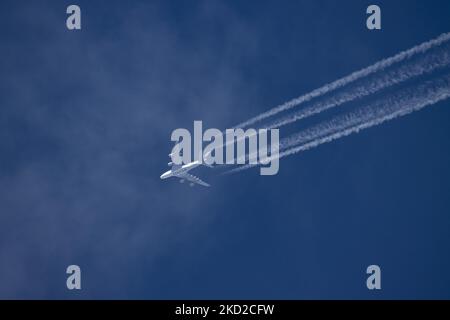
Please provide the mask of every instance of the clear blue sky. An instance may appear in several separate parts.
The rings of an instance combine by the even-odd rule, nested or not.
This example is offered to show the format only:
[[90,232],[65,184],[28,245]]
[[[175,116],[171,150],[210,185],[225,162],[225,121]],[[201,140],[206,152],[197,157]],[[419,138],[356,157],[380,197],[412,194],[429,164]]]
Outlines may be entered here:
[[[159,176],[166,170],[172,129],[192,126],[193,120],[203,120],[205,127],[227,128],[283,102],[450,30],[449,1],[376,1],[382,10],[382,31],[369,32],[365,25],[367,1],[92,1],[70,1],[3,1],[0,17],[0,298],[49,298],[228,299],[383,298],[450,298],[450,107],[447,100],[422,111],[301,154],[282,159],[278,176],[261,177],[257,169],[224,178],[204,168],[197,173],[214,186],[208,189],[192,188],[173,181],[160,181]],[[82,31],[68,31],[65,26],[67,5],[77,3],[82,9]],[[66,290],[66,266],[76,264],[82,268],[82,291],[74,292]],[[365,269],[372,263],[382,267],[382,291],[367,291]]]

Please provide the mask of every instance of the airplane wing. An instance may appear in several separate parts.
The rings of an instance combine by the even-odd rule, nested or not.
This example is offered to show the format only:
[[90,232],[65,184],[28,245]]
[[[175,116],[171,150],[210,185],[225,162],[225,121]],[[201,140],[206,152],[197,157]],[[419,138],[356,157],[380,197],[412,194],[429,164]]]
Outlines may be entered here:
[[181,175],[180,174],[179,178],[185,179],[193,183],[194,183],[207,187],[211,186],[209,184],[203,181],[197,177],[188,173],[185,173]]

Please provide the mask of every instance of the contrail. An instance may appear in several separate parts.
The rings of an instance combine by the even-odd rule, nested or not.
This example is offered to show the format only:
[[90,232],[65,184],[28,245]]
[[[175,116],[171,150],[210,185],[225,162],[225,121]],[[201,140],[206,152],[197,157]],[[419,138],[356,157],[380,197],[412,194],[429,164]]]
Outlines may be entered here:
[[[348,85],[340,92],[335,92],[330,96],[323,99],[293,113],[290,113],[281,118],[277,118],[268,124],[261,125],[258,127],[269,129],[279,128],[283,126],[355,100],[375,93],[384,89],[445,67],[450,64],[450,45],[447,40],[450,40],[450,33],[446,33],[435,39],[414,47],[395,56],[381,61],[372,66],[362,70],[347,77],[332,83],[330,87],[336,83],[341,83],[345,80]],[[305,97],[310,96],[326,87],[325,86],[297,99],[291,101],[283,105],[286,106],[290,103],[301,100]],[[375,73],[393,65],[393,68],[386,70],[380,74]],[[250,120],[236,127],[239,128],[253,120]],[[277,109],[275,108],[260,116],[263,116]],[[286,107],[286,111],[292,107]],[[299,104],[291,105],[294,107]],[[364,73],[365,76],[359,76]]]
[[376,72],[383,70],[388,67],[412,57],[418,54],[423,53],[450,40],[450,33],[445,33],[434,39],[423,43],[405,51],[403,51],[394,56],[382,60],[370,66],[355,72],[347,76],[325,85],[306,94],[276,107],[236,126],[238,128],[243,128],[287,110],[309,101],[314,98],[319,97],[339,88],[343,87],[357,80],[368,76]]
[[411,79],[437,70],[445,67],[450,64],[450,48],[445,46],[444,50],[440,50],[435,53],[423,56],[413,62],[402,65],[396,69],[387,71],[372,78],[363,78],[363,83],[335,94],[323,101],[320,101],[312,105],[278,119],[269,124],[264,126],[266,129],[278,128],[297,121],[352,101],[375,93],[381,90],[406,81]]
[[[331,120],[320,124],[285,139],[280,143],[280,149],[285,150],[279,153],[278,158],[280,158],[301,152],[318,146],[325,143],[330,142],[371,127],[376,126],[385,122],[408,114],[446,99],[450,97],[450,73],[437,79],[428,81],[422,84],[407,88],[386,98],[382,99],[367,106],[342,116],[338,116]],[[228,171],[225,173],[235,173],[256,166],[248,164]]]

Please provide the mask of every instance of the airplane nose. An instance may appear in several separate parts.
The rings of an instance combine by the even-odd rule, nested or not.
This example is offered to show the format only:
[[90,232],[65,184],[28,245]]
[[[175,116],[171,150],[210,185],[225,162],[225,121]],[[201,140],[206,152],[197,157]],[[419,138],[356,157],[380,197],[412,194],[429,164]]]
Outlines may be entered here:
[[170,172],[167,172],[163,173],[160,177],[160,179],[165,179],[169,177],[170,176]]

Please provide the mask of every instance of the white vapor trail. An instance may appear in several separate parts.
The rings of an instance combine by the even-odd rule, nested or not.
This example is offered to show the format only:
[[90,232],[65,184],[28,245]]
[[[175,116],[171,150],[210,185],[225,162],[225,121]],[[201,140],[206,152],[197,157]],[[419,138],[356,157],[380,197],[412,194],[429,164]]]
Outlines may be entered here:
[[[318,146],[325,143],[330,142],[371,127],[376,126],[385,122],[408,114],[446,99],[450,97],[450,73],[446,75],[400,91],[360,109],[332,119],[284,139],[280,143],[280,147],[281,151],[278,156],[269,157],[268,161],[276,157],[280,158],[301,152]],[[256,165],[249,164],[231,170],[225,173],[235,173],[252,167]]]
[[432,54],[426,55],[415,61],[401,65],[399,68],[388,71],[369,79],[364,79],[363,83],[335,94],[323,101],[320,101],[312,105],[273,121],[272,123],[264,127],[270,129],[275,128],[279,128],[283,126],[322,112],[327,110],[366,96],[373,94],[381,90],[406,81],[424,74],[430,73],[446,66],[450,65],[450,48],[446,47],[444,49]]
[[[273,116],[281,112],[289,110],[301,104],[340,88],[384,69],[395,64],[425,52],[450,40],[450,33],[445,33],[434,39],[413,47],[409,50],[403,51],[394,56],[382,60],[370,66],[355,72],[347,76],[325,85],[306,94],[276,107],[236,126],[238,128],[243,128],[265,119]],[[425,73],[430,68],[437,68],[440,64],[439,60],[430,65],[425,65],[422,70],[419,65],[412,69],[404,69],[404,74],[400,73],[395,79],[389,79],[383,76],[380,81],[366,89],[362,88],[357,89],[354,95],[345,94],[336,100],[324,105],[316,106],[317,109],[308,108],[306,112],[297,114],[296,117],[285,118],[286,123],[273,123],[270,127],[274,128],[280,125],[286,124],[327,109],[340,104],[377,91],[381,89],[404,80],[415,75],[419,75]]]

